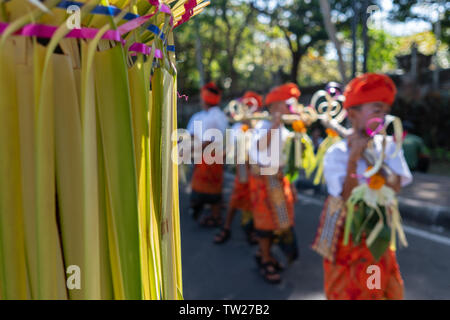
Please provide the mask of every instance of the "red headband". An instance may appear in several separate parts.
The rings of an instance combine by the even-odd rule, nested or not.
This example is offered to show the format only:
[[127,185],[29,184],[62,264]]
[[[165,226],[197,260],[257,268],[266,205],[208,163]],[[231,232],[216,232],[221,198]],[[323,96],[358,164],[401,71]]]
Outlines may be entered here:
[[294,98],[298,99],[300,97],[301,93],[297,85],[293,83],[289,83],[282,85],[271,90],[267,96],[266,95],[265,104],[269,105],[275,102],[289,100],[290,98]]
[[370,73],[366,73],[352,80],[347,86],[344,93],[345,98],[344,107],[345,109],[371,102],[384,102],[390,106],[394,102],[397,90],[395,85],[391,78],[383,74]]
[[244,102],[248,104],[246,105],[252,105],[252,101],[253,102],[256,100],[258,108],[259,106],[260,108],[263,104],[263,101],[262,96],[252,91],[248,91],[244,94],[243,98]]
[[204,102],[209,105],[213,105],[214,106],[219,104],[221,99],[221,92],[219,88],[217,87],[215,83],[211,82],[202,87],[201,92],[201,97]]

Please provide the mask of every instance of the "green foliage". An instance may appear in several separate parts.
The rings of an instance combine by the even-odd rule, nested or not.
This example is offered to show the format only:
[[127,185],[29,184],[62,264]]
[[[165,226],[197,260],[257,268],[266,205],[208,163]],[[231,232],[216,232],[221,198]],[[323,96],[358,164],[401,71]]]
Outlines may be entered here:
[[295,0],[290,2],[283,2],[276,7],[271,14],[271,24],[279,27],[283,33],[289,49],[291,53],[291,66],[290,75],[287,80],[294,82],[299,81],[298,76],[299,66],[303,56],[307,53],[310,48],[314,48],[323,54],[325,51],[326,42],[328,39],[324,24],[319,1],[311,1]]
[[299,83],[303,86],[311,86],[331,81],[335,81],[340,82],[341,78],[338,69],[337,61],[335,60],[325,58],[320,52],[312,48],[310,48],[307,53],[302,59],[300,65],[300,71],[298,77]]
[[392,36],[382,30],[370,29],[369,32],[370,41],[370,45],[368,61],[368,72],[386,72],[392,70],[396,68],[396,58],[395,58],[398,53],[398,48],[400,39]]
[[[204,81],[215,81],[224,88],[225,97],[235,97],[250,89],[264,93],[272,87],[286,81],[294,81],[305,87],[331,81],[341,81],[336,58],[332,52],[324,26],[319,1],[292,0],[268,1],[244,0],[215,0],[193,21],[184,24],[177,30],[176,39],[180,92],[189,95],[198,94],[202,77],[198,62],[200,58],[204,71]],[[370,49],[368,59],[368,70],[374,72],[386,72],[396,69],[396,55],[409,53],[412,42],[418,42],[420,52],[427,54],[434,53],[436,42],[434,34],[430,32],[399,38],[390,35],[382,30],[370,29],[368,34],[370,41]],[[351,63],[351,22],[353,17],[352,0],[330,0],[331,13],[343,45],[344,60],[349,71]],[[410,5],[396,6],[400,1],[394,1],[394,7],[390,18],[401,21],[413,18]],[[448,35],[448,19],[442,21],[443,38]],[[362,55],[363,40],[359,39],[357,46],[359,59]],[[372,0],[369,4],[380,4],[380,0]],[[448,46],[444,45],[440,47],[443,53]],[[225,85],[230,79],[232,84],[229,88]],[[414,4],[421,1],[408,1]],[[357,32],[361,35],[361,27]]]

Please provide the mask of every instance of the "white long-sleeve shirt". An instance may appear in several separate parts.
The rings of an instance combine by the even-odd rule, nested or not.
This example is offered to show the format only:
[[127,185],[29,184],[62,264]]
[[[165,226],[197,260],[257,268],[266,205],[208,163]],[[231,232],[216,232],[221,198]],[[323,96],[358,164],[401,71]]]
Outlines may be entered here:
[[[194,114],[189,121],[187,127],[187,131],[192,135],[196,136],[196,138],[202,141],[211,141],[211,138],[206,135],[205,137],[205,132],[209,129],[216,129],[220,131],[225,139],[225,133],[228,126],[228,120],[226,116],[218,106],[214,106],[206,110],[203,110]],[[201,131],[197,132],[194,130],[196,121],[198,121],[201,126]]]
[[271,130],[272,124],[269,120],[261,120],[256,125],[252,132],[253,133],[249,152],[250,164],[256,164],[262,167],[267,168],[272,167],[278,171],[279,167],[283,167],[287,162],[286,155],[284,151],[285,145],[288,139],[293,134],[282,124],[278,129],[278,141],[276,141],[276,135],[271,137],[271,144],[265,149],[260,147],[258,150],[258,141]]
[[[327,186],[328,193],[332,196],[339,197],[343,191],[343,187],[347,173],[347,165],[350,153],[347,142],[347,139],[344,139],[339,142],[330,147],[330,148],[326,153],[324,159],[324,176]],[[385,162],[393,172],[401,177],[401,187],[406,186],[412,182],[412,175],[408,167],[402,151],[401,149],[395,158],[390,158],[394,153],[396,146],[392,136],[386,137]],[[366,162],[361,158],[357,163],[357,172],[359,183],[364,183],[364,178],[360,178],[367,168]],[[377,135],[373,138],[375,154],[379,156],[382,149],[382,142],[383,138],[381,135]]]

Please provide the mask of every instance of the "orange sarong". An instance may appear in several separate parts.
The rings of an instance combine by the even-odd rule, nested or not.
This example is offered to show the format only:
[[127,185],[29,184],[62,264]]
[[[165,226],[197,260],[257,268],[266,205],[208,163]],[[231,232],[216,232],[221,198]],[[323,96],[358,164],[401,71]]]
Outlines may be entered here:
[[203,162],[200,164],[196,164],[193,172],[191,186],[193,191],[200,193],[213,194],[222,194],[223,174],[223,164],[216,164],[218,163],[211,164],[207,164]]
[[[247,166],[243,165],[241,166],[237,166],[236,174],[234,183],[234,187],[230,199],[230,207],[233,208],[238,209],[242,211],[251,211],[250,193],[248,175],[249,177],[249,170]],[[242,173],[245,178],[241,182],[240,175],[240,170],[247,170]]]
[[294,198],[289,180],[287,178],[280,175],[269,176],[252,174],[250,177],[250,195],[255,229],[263,231],[276,231],[289,228],[294,225]]
[[[359,245],[355,245],[350,241],[348,246],[342,245],[342,235],[337,245],[336,258],[335,264],[325,258],[323,262],[324,272],[324,286],[327,299],[336,300],[378,300],[389,299],[394,300],[403,299],[403,281],[399,269],[394,251],[388,249],[380,259],[376,262],[363,239]],[[371,264],[380,267],[380,289],[368,289],[367,281],[371,275],[366,271]]]
[[230,198],[230,207],[241,210],[242,211],[251,211],[250,194],[249,187],[249,183],[241,183],[238,178],[239,177],[236,177],[234,182],[234,186],[232,194]]

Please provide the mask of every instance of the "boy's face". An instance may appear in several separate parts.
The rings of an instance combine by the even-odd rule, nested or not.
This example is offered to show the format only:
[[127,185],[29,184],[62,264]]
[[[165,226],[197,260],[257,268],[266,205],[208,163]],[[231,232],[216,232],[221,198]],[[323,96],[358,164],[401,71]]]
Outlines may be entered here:
[[[379,118],[384,119],[385,115],[390,111],[390,107],[386,104],[381,102],[372,102],[361,105],[359,108],[349,108],[349,117],[355,130],[365,133],[367,124],[369,120],[375,118]],[[373,122],[369,125],[372,130],[375,130],[379,123]]]
[[279,113],[282,114],[286,114],[290,113],[286,103],[283,101],[278,101],[280,102],[275,102],[270,105],[268,109],[271,114]]
[[208,110],[211,106],[205,102],[206,101],[201,100],[201,104],[203,109],[206,110]]

